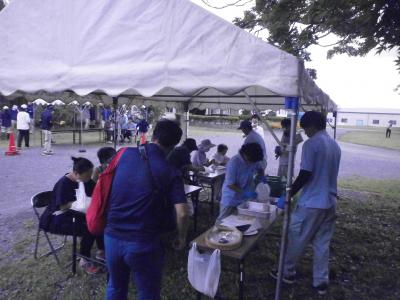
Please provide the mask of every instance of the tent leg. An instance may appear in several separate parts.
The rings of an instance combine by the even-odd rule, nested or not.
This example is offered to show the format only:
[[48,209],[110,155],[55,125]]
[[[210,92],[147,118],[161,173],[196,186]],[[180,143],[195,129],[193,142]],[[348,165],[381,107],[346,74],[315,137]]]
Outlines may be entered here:
[[337,111],[335,111],[333,112],[334,122],[334,138],[336,141],[337,129]]
[[184,103],[183,108],[183,110],[181,110],[181,118],[183,118],[183,122],[181,122],[182,129],[183,133],[182,138],[183,141],[187,139],[189,135],[189,105],[188,103]]
[[113,131],[114,139],[114,149],[117,150],[117,141],[118,139],[117,134],[118,130],[117,126],[117,119],[118,101],[118,97],[113,97],[113,101],[114,115],[114,133]]
[[[290,195],[292,187],[292,180],[294,171],[295,149],[295,139],[297,126],[298,116],[298,109],[294,107],[291,111],[291,129],[290,133],[289,156],[289,163],[287,176],[286,191],[286,196],[284,210],[284,215],[283,230],[281,242],[280,256],[279,259],[278,276],[275,295],[275,300],[281,299],[281,290],[283,274],[283,270],[287,248],[289,227],[290,222],[291,206],[291,199]],[[299,99],[294,100],[299,102]]]

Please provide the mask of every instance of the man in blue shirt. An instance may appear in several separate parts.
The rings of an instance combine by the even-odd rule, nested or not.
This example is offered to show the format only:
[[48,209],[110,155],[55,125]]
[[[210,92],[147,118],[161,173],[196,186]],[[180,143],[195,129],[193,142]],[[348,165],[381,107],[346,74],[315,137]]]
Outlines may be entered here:
[[[106,262],[110,276],[107,288],[107,299],[126,299],[130,274],[134,280],[138,295],[137,299],[160,299],[160,293],[164,251],[159,238],[164,231],[163,224],[160,220],[167,216],[175,217],[179,234],[173,245],[178,249],[185,247],[188,216],[188,211],[182,179],[177,169],[166,160],[167,155],[181,139],[182,131],[175,122],[168,120],[162,120],[157,123],[153,134],[152,143],[145,145],[148,159],[144,159],[138,148],[127,148],[120,159],[114,177],[107,210],[107,224],[105,230]],[[172,205],[172,211],[165,209],[165,201]],[[156,193],[157,189],[161,193]]]
[[224,218],[232,214],[236,211],[236,207],[248,200],[257,196],[255,192],[255,187],[253,179],[257,172],[257,163],[263,160],[263,153],[262,149],[258,143],[249,143],[243,145],[239,151],[239,153],[231,158],[227,165],[226,169],[225,180],[223,184],[221,201],[220,206],[220,213],[215,223],[220,223]]
[[105,123],[110,120],[111,113],[111,109],[107,106],[103,108],[102,109],[101,113],[102,119],[101,124],[101,128],[105,128]]
[[4,106],[2,111],[1,114],[1,139],[4,139],[6,135],[7,140],[9,139],[11,124],[11,113],[8,106]]
[[240,131],[241,129],[245,136],[245,139],[243,143],[244,144],[252,143],[256,143],[260,145],[262,149],[263,153],[263,161],[258,164],[260,172],[260,173],[264,173],[265,168],[266,170],[267,162],[267,156],[265,143],[263,137],[262,137],[253,129],[252,124],[249,120],[245,120],[240,123],[239,129]]
[[[292,215],[289,230],[287,254],[284,262],[283,281],[290,284],[295,282],[295,266],[308,244],[312,245],[314,253],[313,284],[319,294],[324,295],[327,291],[329,280],[329,245],[334,231],[337,191],[337,180],[341,155],[341,151],[337,143],[326,133],[326,118],[321,112],[310,111],[305,113],[301,119],[300,124],[309,138],[303,145],[300,172],[292,187],[291,198],[302,188],[301,195],[297,203],[297,207]],[[275,278],[277,274],[273,271],[269,274]]]
[[52,149],[51,148],[51,140],[52,135],[51,130],[53,125],[52,118],[53,111],[53,107],[54,106],[50,105],[42,112],[41,117],[41,126],[42,132],[44,136],[44,149],[42,153],[42,155],[52,155],[53,153]]

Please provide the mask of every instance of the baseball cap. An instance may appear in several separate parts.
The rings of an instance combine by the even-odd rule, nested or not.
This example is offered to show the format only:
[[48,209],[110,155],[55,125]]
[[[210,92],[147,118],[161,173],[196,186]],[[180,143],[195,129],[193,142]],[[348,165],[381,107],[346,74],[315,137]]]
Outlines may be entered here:
[[27,105],[26,104],[22,104],[21,107],[23,109],[27,109]]
[[251,129],[252,127],[252,123],[248,120],[244,120],[242,121],[241,121],[240,125],[237,129],[239,130],[244,129],[248,128],[246,129]]

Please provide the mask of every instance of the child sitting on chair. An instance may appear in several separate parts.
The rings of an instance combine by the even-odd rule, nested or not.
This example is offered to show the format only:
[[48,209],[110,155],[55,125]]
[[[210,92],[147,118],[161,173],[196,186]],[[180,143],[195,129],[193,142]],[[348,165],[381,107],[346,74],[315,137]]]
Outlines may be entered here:
[[92,176],[92,180],[96,183],[101,173],[105,171],[112,159],[116,153],[115,149],[111,147],[103,147],[98,150],[97,154],[100,164],[101,165],[95,168]]
[[217,153],[214,154],[213,159],[217,165],[224,166],[228,163],[229,159],[230,158],[226,156],[228,149],[228,147],[224,144],[219,144],[217,148]]
[[[95,184],[91,179],[93,169],[93,165],[88,159],[80,157],[78,158],[72,157],[73,163],[72,172],[68,173],[58,180],[53,189],[52,198],[50,203],[41,216],[40,221],[40,227],[44,230],[52,233],[66,235],[73,235],[74,231],[73,219],[75,218],[75,234],[81,237],[80,248],[80,255],[90,259],[91,251],[94,241],[96,241],[98,249],[96,256],[97,259],[104,259],[104,243],[103,236],[99,237],[95,237],[88,231],[85,214],[69,210],[72,206],[73,202],[77,200],[76,191],[79,187],[79,182],[83,182],[85,190],[86,196],[91,197]],[[85,272],[89,274],[94,274],[99,272],[101,269],[84,258],[81,258],[80,265]]]

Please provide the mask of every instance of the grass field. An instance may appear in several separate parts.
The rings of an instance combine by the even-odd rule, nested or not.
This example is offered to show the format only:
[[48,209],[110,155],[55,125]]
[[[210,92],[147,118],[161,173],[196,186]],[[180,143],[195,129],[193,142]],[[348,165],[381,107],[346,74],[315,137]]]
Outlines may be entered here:
[[[331,283],[329,293],[326,297],[319,296],[311,289],[312,266],[312,255],[309,249],[298,267],[299,280],[293,287],[284,286],[283,299],[336,299],[340,300],[373,299],[400,299],[400,286],[398,282],[400,271],[400,237],[399,233],[400,181],[389,181],[369,180],[357,177],[340,181],[340,200],[338,204],[338,217],[336,229],[331,248]],[[20,220],[23,227],[20,232],[16,232],[16,242],[7,253],[0,253],[0,299],[103,299],[106,280],[106,274],[91,276],[80,273],[72,278],[69,268],[61,270],[54,264],[54,259],[49,257],[36,261],[32,256],[36,223],[33,219]],[[246,261],[246,299],[273,299],[275,282],[267,276],[269,269],[275,267],[278,260],[279,246],[279,239],[270,235],[251,254]],[[167,246],[167,251],[162,293],[164,299],[178,300],[195,299],[195,293],[188,282],[186,268],[188,250],[176,252]],[[236,270],[236,263],[223,259],[224,270],[221,277],[219,293],[226,299],[237,299],[237,276],[225,270]],[[204,205],[200,212],[200,232],[207,229],[213,221],[209,214],[209,207]],[[65,264],[70,258],[70,245],[60,253]],[[278,221],[270,233],[278,235],[281,229]],[[197,235],[190,231],[189,241]]]
[[379,130],[367,130],[369,131],[359,130],[349,131],[340,136],[340,141],[358,144],[384,148],[398,150],[400,150],[400,131],[392,130],[391,138],[385,138],[385,129],[381,129]]

